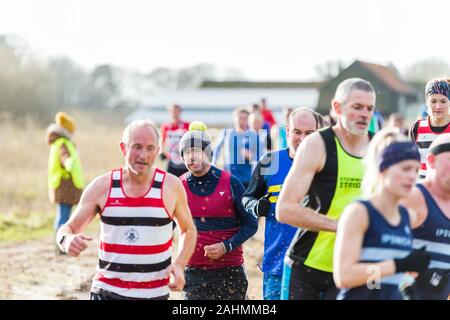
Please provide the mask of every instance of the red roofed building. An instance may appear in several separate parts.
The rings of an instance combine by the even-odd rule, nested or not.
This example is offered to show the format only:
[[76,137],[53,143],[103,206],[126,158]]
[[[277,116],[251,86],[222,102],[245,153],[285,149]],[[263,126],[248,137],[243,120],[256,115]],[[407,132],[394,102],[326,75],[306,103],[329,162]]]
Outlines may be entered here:
[[357,77],[367,80],[374,86],[377,95],[376,102],[376,108],[385,116],[395,112],[399,112],[403,114],[409,113],[408,109],[413,107],[415,112],[418,100],[418,93],[416,89],[401,79],[397,71],[392,67],[356,60],[348,67],[342,71],[339,75],[325,83],[320,87],[320,91],[317,111],[325,114],[329,112],[332,100],[336,89],[339,83],[348,78]]

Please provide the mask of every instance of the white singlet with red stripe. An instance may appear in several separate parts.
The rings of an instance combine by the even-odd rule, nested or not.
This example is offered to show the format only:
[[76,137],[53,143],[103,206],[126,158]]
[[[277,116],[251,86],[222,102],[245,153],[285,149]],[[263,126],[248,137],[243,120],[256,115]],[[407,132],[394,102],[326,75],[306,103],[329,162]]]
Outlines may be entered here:
[[[436,133],[431,130],[429,115],[427,118],[419,121],[418,129],[416,138],[416,142],[418,146],[421,157],[421,167],[419,171],[419,175],[421,178],[425,178],[427,169],[427,156],[429,152],[429,148],[431,144],[436,138],[440,133]],[[445,131],[441,133],[450,133],[450,125],[448,125]]]
[[173,222],[164,205],[162,198],[162,190],[166,174],[167,173],[156,168],[153,180],[147,193],[141,197],[130,197],[125,194],[122,183],[122,169],[112,170],[110,192],[104,208],[101,213],[101,227],[99,257],[99,262],[92,286],[92,292],[107,291],[128,298],[157,298],[169,295],[168,283],[169,279],[166,275],[166,271],[171,263],[172,250]]

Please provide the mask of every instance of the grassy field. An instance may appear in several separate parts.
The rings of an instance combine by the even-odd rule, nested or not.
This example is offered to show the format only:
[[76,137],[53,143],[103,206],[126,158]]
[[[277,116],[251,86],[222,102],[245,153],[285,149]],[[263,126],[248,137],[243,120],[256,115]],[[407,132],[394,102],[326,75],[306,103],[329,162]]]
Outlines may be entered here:
[[[17,299],[88,299],[91,279],[95,270],[98,243],[92,244],[80,258],[65,259],[54,255],[54,246],[52,238],[55,206],[48,203],[47,192],[47,166],[49,147],[44,139],[45,127],[30,121],[24,125],[11,122],[5,122],[0,120],[0,171],[1,175],[0,192],[0,257],[3,255],[9,259],[0,259],[0,298]],[[87,182],[113,168],[122,167],[123,161],[118,145],[124,125],[120,118],[113,121],[110,117],[81,114],[73,114],[79,125],[74,140],[78,148]],[[245,264],[249,282],[248,295],[250,299],[261,299],[262,289],[262,274],[258,267],[261,262],[264,230],[261,220],[260,229],[244,246]],[[84,276],[82,290],[60,291],[60,285],[72,279],[67,271],[76,266]],[[96,238],[99,230],[99,222],[91,224],[86,233]],[[181,299],[180,293],[173,293],[171,299]],[[157,162],[157,166],[164,168],[164,164]],[[175,240],[174,249],[175,255],[177,244]]]
[[[35,121],[29,120],[21,124],[11,121],[3,121],[0,117],[0,172],[2,177],[0,185],[0,242],[9,241],[16,241],[36,239],[52,233],[56,207],[48,202],[47,179],[47,170],[49,147],[45,140],[45,125],[38,125]],[[119,143],[125,124],[120,115],[114,114],[107,115],[101,114],[76,112],[72,114],[77,123],[77,129],[74,138],[81,160],[84,173],[87,183],[99,175],[123,165],[123,159],[119,147]],[[158,158],[156,165],[161,168],[166,167]],[[213,134],[212,141],[216,140]]]
[[[49,147],[45,141],[45,127],[29,120],[24,124],[20,124],[9,121],[0,123],[0,171],[2,177],[0,187],[0,241],[35,239],[51,233],[54,216],[55,206],[48,203],[47,180],[47,166]],[[78,126],[74,139],[79,151],[85,176],[87,181],[111,169],[122,165],[122,159],[118,145],[124,125],[120,119],[98,115],[76,113],[74,116]]]

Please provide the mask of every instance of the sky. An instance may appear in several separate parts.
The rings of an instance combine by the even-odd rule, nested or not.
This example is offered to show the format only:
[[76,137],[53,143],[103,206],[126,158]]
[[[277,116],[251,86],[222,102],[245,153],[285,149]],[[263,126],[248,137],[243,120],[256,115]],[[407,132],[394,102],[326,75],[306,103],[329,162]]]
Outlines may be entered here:
[[108,63],[143,72],[148,72],[158,67],[181,68],[204,62],[213,64],[219,68],[238,68],[248,80],[292,81],[313,79],[316,74],[315,66],[329,60],[341,60],[348,64],[355,59],[384,64],[391,62],[401,71],[414,62],[432,57],[444,59],[450,64],[449,21],[450,0],[422,1],[381,0],[373,1],[351,0],[228,0],[224,1],[208,0],[164,0],[160,1],[144,0],[85,0],[18,0],[10,1],[0,0],[0,34],[15,34],[24,38],[40,54],[46,56],[68,56],[88,70],[99,64]]

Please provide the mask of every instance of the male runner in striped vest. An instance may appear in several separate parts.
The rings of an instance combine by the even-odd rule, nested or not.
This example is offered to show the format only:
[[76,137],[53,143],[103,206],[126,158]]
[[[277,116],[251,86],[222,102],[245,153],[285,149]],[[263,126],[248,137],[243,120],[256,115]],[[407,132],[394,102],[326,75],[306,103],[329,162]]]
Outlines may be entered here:
[[[92,238],[82,233],[98,212],[101,222],[99,261],[92,285],[91,300],[118,299],[168,299],[169,290],[180,291],[184,285],[184,268],[195,248],[196,232],[187,202],[186,192],[178,178],[154,167],[153,163],[159,151],[158,142],[158,133],[149,121],[137,121],[132,123],[125,129],[120,146],[125,159],[125,167],[95,178],[84,191],[80,203],[70,220],[58,230],[57,239],[60,248],[72,256],[77,256],[87,248],[87,241]],[[179,253],[174,262],[171,261],[172,251],[173,219],[175,219],[180,230]],[[174,278],[173,283],[168,282],[171,274]]]

